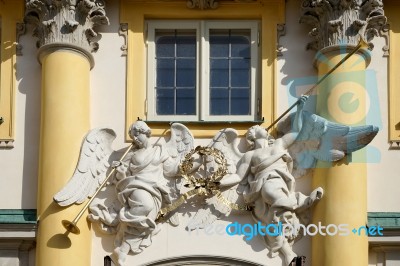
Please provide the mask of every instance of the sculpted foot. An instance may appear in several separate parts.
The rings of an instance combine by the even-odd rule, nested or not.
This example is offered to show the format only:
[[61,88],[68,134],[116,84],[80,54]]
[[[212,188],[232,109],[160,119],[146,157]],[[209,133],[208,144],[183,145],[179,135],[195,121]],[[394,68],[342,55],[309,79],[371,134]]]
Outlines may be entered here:
[[115,262],[117,266],[125,266],[125,263],[127,255],[126,253],[122,252],[120,248],[115,248],[111,256],[112,261]]
[[312,204],[316,201],[320,201],[318,200],[322,199],[323,195],[323,189],[320,187],[316,188],[310,195],[310,200],[312,201],[311,204]]
[[323,195],[323,190],[320,186],[313,191],[312,192],[296,209],[296,212],[299,213],[303,212],[310,208],[311,207],[320,200],[322,199]]

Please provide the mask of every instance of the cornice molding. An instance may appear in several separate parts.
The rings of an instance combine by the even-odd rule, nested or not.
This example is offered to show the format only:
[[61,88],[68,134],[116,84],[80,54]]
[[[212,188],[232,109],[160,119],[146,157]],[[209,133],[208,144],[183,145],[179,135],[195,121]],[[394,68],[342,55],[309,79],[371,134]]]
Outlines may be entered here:
[[382,0],[303,0],[302,3],[303,14],[299,23],[306,23],[313,27],[309,34],[315,40],[309,44],[307,48],[312,49],[317,51],[330,46],[339,45],[357,45],[361,35],[368,43],[375,37],[373,36],[378,36],[380,29],[385,26],[387,20],[384,13]]
[[90,52],[94,52],[98,50],[99,46],[97,42],[98,35],[94,27],[102,25],[108,25],[109,21],[105,11],[105,0],[99,0],[27,0],[26,5],[25,22],[34,25],[34,31],[33,35],[38,38],[37,47],[39,48],[45,45],[56,43],[62,43],[76,45]]

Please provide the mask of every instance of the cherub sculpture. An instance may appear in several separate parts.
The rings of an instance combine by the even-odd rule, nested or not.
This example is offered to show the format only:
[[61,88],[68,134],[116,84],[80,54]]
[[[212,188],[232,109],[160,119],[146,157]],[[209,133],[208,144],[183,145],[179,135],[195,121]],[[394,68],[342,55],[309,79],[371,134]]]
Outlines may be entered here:
[[[115,242],[114,259],[119,265],[123,265],[127,255],[130,251],[136,254],[141,252],[152,243],[151,238],[160,230],[155,220],[162,205],[171,203],[178,190],[174,179],[178,176],[178,167],[183,156],[193,148],[193,136],[183,124],[175,123],[171,126],[171,138],[166,145],[151,145],[149,141],[151,130],[144,121],[138,121],[130,127],[129,134],[133,141],[134,147],[122,161],[111,161],[116,154],[111,147],[112,142],[115,138],[115,133],[109,129],[96,129],[88,133],[84,140],[78,165],[73,176],[65,187],[53,197],[60,206],[65,206],[75,203],[81,203],[91,196],[105,177],[107,167],[111,165],[117,170],[111,182],[115,184],[115,189],[117,198],[109,207],[101,203],[91,204],[90,209],[89,220],[99,223],[104,232],[116,234]],[[170,220],[175,226],[178,222],[174,215]]]
[[[253,218],[264,226],[271,224],[289,225],[294,229],[298,224],[307,225],[308,209],[323,197],[323,188],[316,188],[309,196],[295,190],[295,178],[313,168],[317,160],[336,161],[367,145],[377,135],[378,129],[372,126],[349,127],[333,123],[316,115],[302,111],[307,97],[301,97],[289,130],[283,131],[283,136],[274,140],[265,129],[259,126],[252,126],[245,135],[249,150],[243,153],[238,148],[240,140],[236,129],[222,129],[208,145],[223,154],[223,177],[216,180],[207,179],[209,174],[216,169],[213,163],[222,163],[221,159],[204,157],[193,158],[192,171],[201,178],[205,188],[211,190],[207,194],[206,205],[199,209],[187,225],[188,231],[204,227],[224,215],[230,215],[232,208],[240,210],[251,209]],[[67,206],[75,203],[79,204],[92,197],[105,179],[107,170],[111,164],[113,173],[109,182],[115,190],[112,197],[106,199],[107,203],[100,200],[91,204],[88,219],[98,225],[106,233],[116,234],[114,245],[113,260],[118,265],[123,265],[129,252],[136,254],[141,252],[152,243],[152,238],[159,230],[157,218],[163,209],[168,209],[175,200],[184,196],[180,194],[179,182],[181,178],[182,163],[186,161],[185,155],[193,153],[193,136],[184,125],[177,123],[171,125],[171,139],[166,143],[150,145],[151,130],[144,121],[138,121],[130,127],[129,134],[133,141],[133,149],[128,152],[123,160],[115,160],[122,153],[113,151],[111,145],[116,136],[112,129],[97,129],[90,131],[83,141],[78,165],[71,179],[63,189],[54,196],[54,200],[61,206]],[[286,266],[298,256],[292,251],[292,243],[301,236],[301,231],[296,229],[289,234],[275,235],[265,234],[264,239],[272,256],[281,253]],[[179,220],[177,214],[168,213],[165,218],[173,225],[179,225]]]
[[[332,123],[316,115],[311,115],[302,110],[307,97],[302,95],[294,118],[292,129],[280,138],[274,140],[265,129],[259,126],[253,126],[247,131],[246,138],[249,145],[249,150],[243,154],[237,148],[238,141],[236,131],[232,129],[221,130],[210,145],[223,151],[230,165],[229,172],[220,182],[220,187],[226,189],[222,194],[227,200],[233,203],[245,203],[253,206],[252,215],[256,222],[260,222],[263,226],[280,223],[298,229],[295,225],[307,224],[307,210],[323,197],[323,189],[318,187],[308,196],[295,191],[295,178],[292,173],[304,173],[305,168],[313,168],[317,159],[328,161],[337,161],[346,155],[367,145],[377,135],[378,129],[372,126],[349,127]],[[289,265],[297,256],[290,247],[301,234],[300,230],[294,230],[286,234],[278,235],[265,234],[264,239],[270,251],[270,256],[276,256],[280,251],[284,260],[284,265]],[[208,198],[206,207],[198,211],[188,225],[189,230],[200,228],[212,223],[219,217],[230,213],[231,208],[216,197]],[[297,169],[293,171],[293,158],[297,161],[295,165]],[[293,150],[297,152],[292,155]]]

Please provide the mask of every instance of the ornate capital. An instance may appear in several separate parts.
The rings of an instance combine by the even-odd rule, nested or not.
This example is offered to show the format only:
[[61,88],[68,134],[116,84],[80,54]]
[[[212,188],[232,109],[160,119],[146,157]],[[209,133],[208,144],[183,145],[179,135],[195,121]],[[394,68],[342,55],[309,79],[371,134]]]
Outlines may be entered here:
[[219,5],[217,1],[215,0],[188,0],[187,3],[187,7],[191,9],[197,8],[202,10],[207,9],[214,9],[218,8]]
[[313,27],[309,34],[315,40],[310,43],[307,48],[317,50],[331,46],[347,44],[354,45],[358,43],[360,35],[369,42],[373,39],[373,37],[378,35],[379,31],[386,23],[386,18],[384,13],[382,0],[302,0],[303,14],[299,23],[307,23]]
[[76,46],[90,52],[98,51],[97,34],[93,28],[100,25],[108,25],[109,21],[106,15],[105,8],[105,0],[26,0],[26,7],[25,21],[34,25],[34,36],[38,37],[37,48],[50,44],[66,44]]

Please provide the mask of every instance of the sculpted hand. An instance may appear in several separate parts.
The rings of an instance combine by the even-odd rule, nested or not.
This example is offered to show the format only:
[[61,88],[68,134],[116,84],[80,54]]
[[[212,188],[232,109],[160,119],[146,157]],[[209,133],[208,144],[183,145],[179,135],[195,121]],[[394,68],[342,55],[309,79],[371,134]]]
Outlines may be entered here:
[[116,168],[120,166],[122,163],[119,161],[113,161],[111,165],[112,168]]
[[115,167],[117,174],[116,172],[115,176],[118,181],[126,177],[126,173],[127,169],[126,166],[119,161],[113,161],[111,165],[114,169]]
[[305,103],[308,99],[309,96],[307,95],[302,95],[299,100],[300,100],[299,105],[298,103],[298,108],[302,109],[303,108]]

